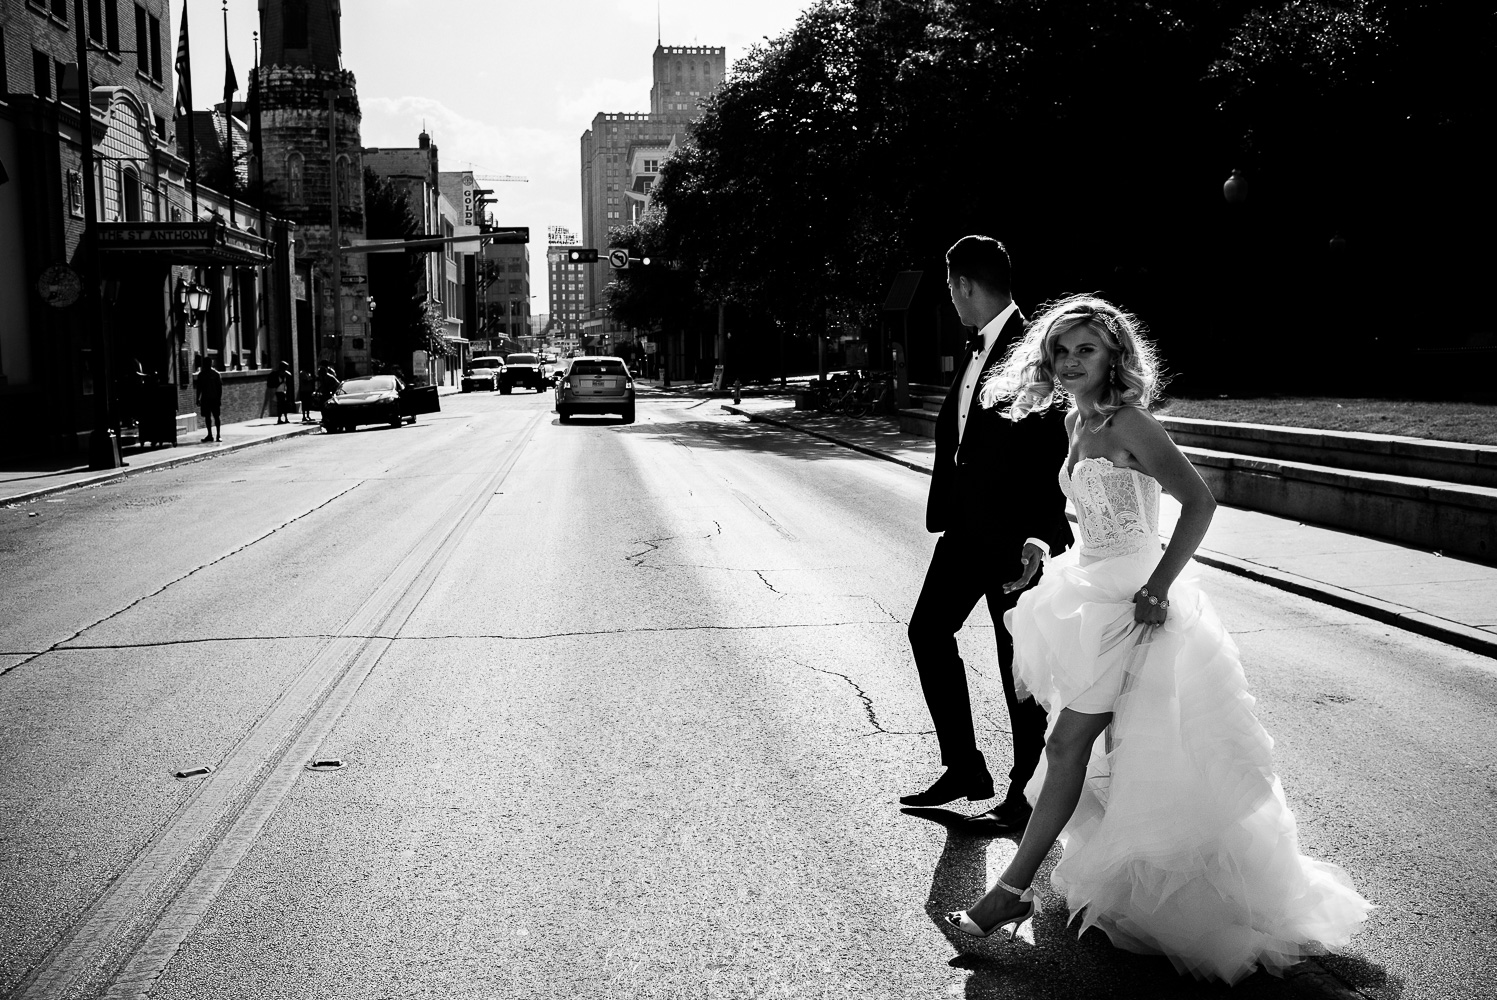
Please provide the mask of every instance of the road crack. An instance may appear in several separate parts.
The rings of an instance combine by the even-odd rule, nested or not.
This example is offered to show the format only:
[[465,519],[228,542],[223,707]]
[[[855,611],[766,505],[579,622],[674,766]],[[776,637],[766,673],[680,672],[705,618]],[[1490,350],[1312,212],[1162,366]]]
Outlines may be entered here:
[[46,650],[33,654],[32,658],[54,652],[132,650],[215,643],[327,640],[338,639],[381,640],[395,643],[485,640],[532,642],[600,636],[622,636],[640,634],[798,630],[876,626],[888,624],[880,621],[847,621],[840,622],[752,625],[717,625],[651,626],[529,634],[476,633],[456,634],[400,635],[352,633],[275,635],[212,636],[120,643],[78,643],[71,639],[63,640]]
[[[84,626],[46,649],[28,656],[24,659],[0,670],[0,676],[4,676],[48,653],[63,648],[92,648],[85,646],[67,646],[89,631],[106,623],[199,573],[244,551],[303,519],[325,508],[361,485],[368,480],[360,480],[319,504],[267,530],[260,535],[221,555],[190,570],[92,623]],[[99,648],[130,648],[126,646],[100,646]]]
[[760,570],[753,570],[768,589],[775,594],[780,597],[786,596],[775,588],[766,577],[764,571]]
[[812,665],[801,660],[792,658],[792,662],[807,669],[841,679],[851,688],[863,705],[866,716],[877,734],[890,735],[889,731],[885,730],[877,716],[872,698],[858,684],[845,674]]
[[648,565],[644,561],[656,552],[660,551],[662,543],[674,540],[675,536],[652,539],[638,540],[634,544],[641,544],[648,547],[637,552],[629,554],[625,558],[631,561],[633,568],[647,568],[663,572],[665,567]]

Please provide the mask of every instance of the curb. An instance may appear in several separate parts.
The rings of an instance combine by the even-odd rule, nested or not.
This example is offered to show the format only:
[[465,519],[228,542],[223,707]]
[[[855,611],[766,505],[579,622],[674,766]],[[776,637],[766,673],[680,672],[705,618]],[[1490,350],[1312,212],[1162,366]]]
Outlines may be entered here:
[[[1193,558],[1200,563],[1386,624],[1488,657],[1497,658],[1497,635],[1473,627],[1399,605],[1383,601],[1307,578],[1205,549],[1198,549]],[[804,428],[785,421],[750,413],[730,404],[723,404],[724,410],[751,420],[799,431],[873,457],[883,459],[927,475],[932,473],[928,468],[825,433]]]
[[102,471],[97,475],[69,483],[50,486],[0,499],[0,505],[14,505],[28,502],[58,493],[95,486],[107,482],[156,470],[172,468],[207,460],[233,452],[318,432],[322,427],[317,425],[250,441],[238,442],[207,452],[167,459],[136,467],[125,467],[115,470]]

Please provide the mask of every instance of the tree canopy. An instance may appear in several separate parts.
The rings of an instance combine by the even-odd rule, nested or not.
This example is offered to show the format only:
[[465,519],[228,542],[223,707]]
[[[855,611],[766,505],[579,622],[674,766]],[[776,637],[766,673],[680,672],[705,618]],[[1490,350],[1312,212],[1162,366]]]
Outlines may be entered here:
[[[1489,262],[1469,221],[1473,210],[1491,212],[1491,190],[1449,185],[1449,172],[1475,167],[1474,143],[1488,112],[1479,67],[1491,64],[1494,20],[1455,0],[1427,3],[1362,0],[1290,0],[1266,6],[1232,0],[818,0],[787,33],[751,49],[707,103],[682,149],[666,161],[653,194],[654,215],[619,237],[679,263],[691,281],[665,286],[699,308],[719,300],[762,310],[791,325],[829,313],[864,323],[874,318],[894,270],[940,268],[944,249],[966,232],[984,232],[1006,241],[1015,258],[1016,292],[1027,305],[1069,291],[1098,289],[1143,312],[1177,355],[1190,356],[1204,343],[1252,336],[1262,295],[1281,308],[1276,334],[1300,336],[1325,324],[1396,271],[1435,285],[1474,278]],[[631,272],[620,281],[616,318],[659,312]],[[1240,207],[1225,203],[1221,185],[1233,169],[1242,170],[1249,197]],[[1394,324],[1414,313],[1385,310],[1374,320]],[[1418,261],[1400,255],[1410,242],[1421,245]],[[1430,218],[1431,200],[1450,214]]]

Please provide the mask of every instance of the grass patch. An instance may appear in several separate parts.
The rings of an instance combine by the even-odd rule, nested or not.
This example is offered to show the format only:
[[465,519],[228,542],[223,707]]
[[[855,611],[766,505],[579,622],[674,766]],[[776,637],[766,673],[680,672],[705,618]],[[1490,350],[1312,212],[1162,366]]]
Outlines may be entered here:
[[1474,444],[1497,445],[1497,405],[1352,398],[1310,397],[1252,397],[1242,398],[1174,399],[1158,410],[1163,414],[1177,417],[1366,433],[1376,433]]

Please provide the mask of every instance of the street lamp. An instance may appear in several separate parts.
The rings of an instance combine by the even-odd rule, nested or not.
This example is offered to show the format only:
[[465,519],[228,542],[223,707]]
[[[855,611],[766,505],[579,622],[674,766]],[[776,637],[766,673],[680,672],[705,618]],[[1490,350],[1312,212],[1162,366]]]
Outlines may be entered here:
[[1241,204],[1247,196],[1246,180],[1240,169],[1233,169],[1229,177],[1223,184],[1223,194],[1226,201],[1230,204]]

